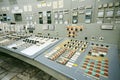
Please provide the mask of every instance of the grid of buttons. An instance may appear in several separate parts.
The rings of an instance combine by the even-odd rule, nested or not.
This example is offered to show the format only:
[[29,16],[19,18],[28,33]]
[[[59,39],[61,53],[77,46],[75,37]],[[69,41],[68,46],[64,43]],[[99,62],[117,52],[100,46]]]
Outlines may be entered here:
[[108,75],[108,60],[107,59],[105,60],[100,61],[98,60],[94,60],[89,58],[85,58],[84,62],[83,60],[82,68],[85,72],[86,74],[93,77],[98,79],[99,77],[100,79],[100,76],[106,77],[107,79]]

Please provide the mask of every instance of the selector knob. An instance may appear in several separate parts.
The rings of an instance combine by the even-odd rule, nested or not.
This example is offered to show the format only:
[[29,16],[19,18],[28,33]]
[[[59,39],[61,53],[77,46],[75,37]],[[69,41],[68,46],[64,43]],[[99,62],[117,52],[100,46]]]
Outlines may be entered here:
[[76,43],[78,40],[75,40]]
[[22,41],[25,42],[25,40]]
[[68,47],[71,48],[71,45]]
[[64,48],[66,45],[67,44],[64,44]]
[[95,45],[98,46],[98,44]]
[[86,45],[83,46],[86,47]]
[[77,47],[76,45],[75,49],[79,48]]
[[73,30],[73,28],[70,29]]
[[84,50],[84,48],[81,48],[81,50]]
[[103,44],[100,45],[103,47]]
[[102,57],[104,57],[104,55],[102,54],[99,55]]
[[75,30],[76,31],[78,31],[77,27]]
[[106,47],[109,47],[107,44]]
[[74,45],[76,43],[73,42],[72,44]]
[[69,41],[68,44],[70,43]]
[[90,43],[93,45],[94,45],[94,43]]
[[90,52],[87,54],[91,55],[93,53]]

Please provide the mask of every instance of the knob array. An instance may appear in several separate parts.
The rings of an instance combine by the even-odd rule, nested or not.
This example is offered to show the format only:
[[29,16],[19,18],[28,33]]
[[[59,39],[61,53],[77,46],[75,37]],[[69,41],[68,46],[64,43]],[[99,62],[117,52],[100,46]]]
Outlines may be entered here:
[[88,42],[76,40],[70,39],[72,40],[66,40],[62,42],[58,45],[52,50],[44,56],[51,60],[59,63],[63,65],[65,65],[69,62],[70,62],[71,59],[75,61],[76,61],[80,54],[84,52],[86,49],[88,45]]

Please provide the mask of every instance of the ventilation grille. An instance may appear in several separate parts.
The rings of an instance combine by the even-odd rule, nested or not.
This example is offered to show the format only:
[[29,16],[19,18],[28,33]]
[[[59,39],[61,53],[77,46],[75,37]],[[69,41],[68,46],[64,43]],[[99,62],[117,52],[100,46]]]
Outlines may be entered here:
[[17,4],[17,0],[9,0],[10,5],[12,5]]

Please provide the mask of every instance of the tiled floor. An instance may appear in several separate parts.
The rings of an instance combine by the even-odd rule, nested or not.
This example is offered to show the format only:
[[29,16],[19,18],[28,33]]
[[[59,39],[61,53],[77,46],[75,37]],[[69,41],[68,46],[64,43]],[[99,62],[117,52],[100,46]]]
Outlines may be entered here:
[[5,54],[0,52],[0,80],[56,80],[56,79],[44,72],[39,69],[24,62],[10,56],[6,55],[3,55]]

